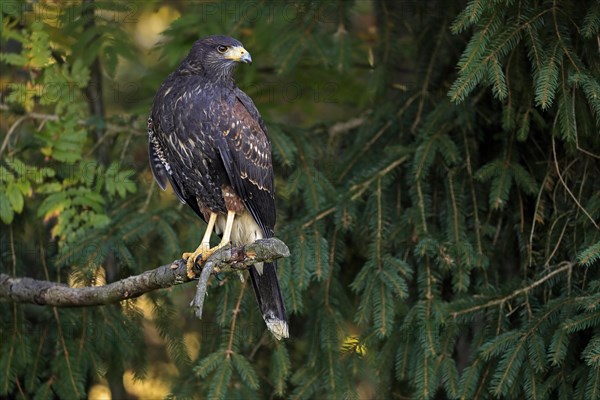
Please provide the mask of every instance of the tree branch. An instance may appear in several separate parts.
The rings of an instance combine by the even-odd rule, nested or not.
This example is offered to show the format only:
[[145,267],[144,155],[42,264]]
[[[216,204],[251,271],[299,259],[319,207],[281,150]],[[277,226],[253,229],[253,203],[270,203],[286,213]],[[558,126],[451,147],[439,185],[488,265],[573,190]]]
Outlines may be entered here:
[[[191,281],[187,276],[186,272],[185,261],[181,259],[135,276],[129,277],[104,286],[73,288],[64,284],[27,278],[14,278],[4,274],[0,274],[0,300],[13,302],[64,307],[76,307],[112,304],[120,301],[137,297],[143,294],[157,289],[169,287]],[[205,266],[218,272],[238,271],[248,269],[250,265],[260,262],[269,262],[280,258],[289,256],[289,248],[278,238],[258,239],[256,242],[243,246],[232,248],[228,246],[216,252],[206,261]],[[201,288],[199,284],[196,300],[201,293],[203,299],[208,278]]]
[[506,296],[489,301],[484,304],[482,304],[457,311],[451,313],[451,317],[455,318],[461,315],[475,312],[485,308],[501,305],[522,294],[527,293],[533,289],[547,281],[556,275],[563,272],[568,271],[571,275],[571,270],[577,264],[574,262],[564,261],[560,263],[558,268],[547,274],[527,286],[515,290]]

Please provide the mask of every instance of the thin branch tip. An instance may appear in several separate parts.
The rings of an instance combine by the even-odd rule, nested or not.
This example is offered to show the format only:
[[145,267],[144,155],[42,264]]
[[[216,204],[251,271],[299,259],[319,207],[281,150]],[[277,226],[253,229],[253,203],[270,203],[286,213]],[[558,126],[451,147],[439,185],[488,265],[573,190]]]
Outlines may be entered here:
[[217,251],[209,257],[202,267],[198,281],[195,295],[189,307],[192,307],[197,318],[201,319],[205,297],[207,292],[209,276],[215,273],[224,273],[234,271],[238,271],[249,269],[251,265],[260,262],[271,262],[290,255],[289,249],[285,243],[278,238],[270,238],[260,239],[250,244],[234,248],[229,245]]

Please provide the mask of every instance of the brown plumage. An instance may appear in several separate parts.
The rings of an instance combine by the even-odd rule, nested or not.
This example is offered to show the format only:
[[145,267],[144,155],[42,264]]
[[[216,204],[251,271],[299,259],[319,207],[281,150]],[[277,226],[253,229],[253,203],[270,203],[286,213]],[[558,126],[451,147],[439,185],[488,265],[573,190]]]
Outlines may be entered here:
[[[206,259],[215,249],[231,242],[237,245],[252,242],[259,238],[273,236],[275,221],[274,187],[271,148],[265,124],[251,99],[237,87],[232,75],[234,67],[238,62],[251,62],[250,55],[237,40],[223,36],[210,36],[196,42],[177,70],[167,77],[156,94],[148,122],[150,164],[156,181],[164,190],[168,180],[180,201],[187,204],[209,224],[200,246],[192,253],[184,253],[190,272],[197,258]],[[254,265],[249,272],[258,303],[267,326],[277,338],[288,337],[287,318],[277,278],[275,262]],[[223,236],[220,246],[211,249],[208,244],[213,227]]]

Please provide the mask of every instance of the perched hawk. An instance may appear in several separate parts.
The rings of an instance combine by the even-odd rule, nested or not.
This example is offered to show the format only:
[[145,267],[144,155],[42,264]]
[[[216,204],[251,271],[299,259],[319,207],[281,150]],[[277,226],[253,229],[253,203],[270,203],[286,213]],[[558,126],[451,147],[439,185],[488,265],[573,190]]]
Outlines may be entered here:
[[[197,260],[205,260],[216,250],[230,243],[241,245],[253,242],[257,239],[272,237],[275,223],[274,182],[270,145],[265,124],[250,97],[237,87],[232,75],[234,68],[239,62],[252,63],[251,56],[238,40],[224,36],[209,36],[194,43],[188,55],[177,69],[165,79],[155,97],[148,123],[150,165],[155,179],[163,191],[169,181],[180,201],[189,205],[195,213],[207,222],[207,228],[199,246],[193,253],[184,253],[183,258],[187,260],[188,275],[193,276],[192,269]],[[287,319],[276,273],[276,263],[259,263],[251,267],[249,271],[254,291],[262,314],[268,328],[278,340],[288,336]],[[222,236],[221,244],[211,249],[209,243],[213,229]]]

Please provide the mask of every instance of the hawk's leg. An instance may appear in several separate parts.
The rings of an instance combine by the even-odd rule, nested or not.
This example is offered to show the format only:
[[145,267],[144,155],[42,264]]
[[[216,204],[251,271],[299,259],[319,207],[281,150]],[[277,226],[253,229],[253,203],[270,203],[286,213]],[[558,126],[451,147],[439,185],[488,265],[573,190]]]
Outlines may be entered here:
[[217,217],[217,213],[211,213],[205,234],[198,248],[192,253],[184,253],[181,257],[187,261],[186,267],[187,269],[187,274],[189,278],[193,278],[195,275],[193,268],[197,261],[204,262],[216,251],[229,244],[235,213],[234,211],[228,211],[227,219],[221,242],[216,246],[210,249],[210,239]]
[[188,277],[192,278],[194,277],[194,273],[192,269],[194,265],[196,258],[200,255],[210,250],[210,238],[217,218],[217,214],[211,212],[207,226],[203,237],[198,248],[194,252],[190,253],[183,253],[182,258],[187,261],[186,267]]

